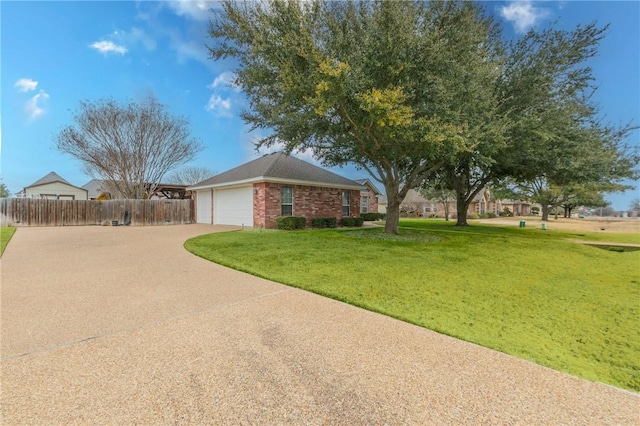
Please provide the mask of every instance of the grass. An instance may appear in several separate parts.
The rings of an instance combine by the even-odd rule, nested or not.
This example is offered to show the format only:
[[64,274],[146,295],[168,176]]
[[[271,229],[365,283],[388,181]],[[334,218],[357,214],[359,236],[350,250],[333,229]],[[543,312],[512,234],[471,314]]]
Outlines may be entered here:
[[[186,242],[185,247],[199,256],[252,274],[317,293],[529,360],[581,377],[640,392],[640,282],[640,252],[615,252],[573,243],[567,239],[598,240],[596,235],[525,228],[485,226],[457,228],[443,221],[402,220],[400,236],[384,235],[380,229],[303,231],[288,232],[256,230],[200,236]],[[629,236],[620,235],[617,242],[628,242]]]
[[16,230],[16,228],[14,227],[0,227],[0,256],[4,253],[5,249],[12,237]]

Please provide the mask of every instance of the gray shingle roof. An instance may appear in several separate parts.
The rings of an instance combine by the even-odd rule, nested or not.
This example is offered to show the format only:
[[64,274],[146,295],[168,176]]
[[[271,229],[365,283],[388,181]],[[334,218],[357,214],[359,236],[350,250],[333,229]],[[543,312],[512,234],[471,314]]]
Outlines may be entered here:
[[302,181],[317,184],[340,187],[359,187],[360,185],[356,182],[291,156],[285,154],[281,152],[276,152],[251,161],[198,183],[187,189],[219,185],[262,178],[272,180]]
[[364,186],[365,186],[367,182],[368,182],[371,187],[373,188],[376,195],[382,194],[382,193],[374,184],[370,179],[366,178],[362,179],[355,179],[354,181]]
[[74,186],[56,173],[54,172],[50,172],[50,173],[28,186],[26,187],[32,187],[46,184],[56,182],[61,182],[68,185],[73,186]]

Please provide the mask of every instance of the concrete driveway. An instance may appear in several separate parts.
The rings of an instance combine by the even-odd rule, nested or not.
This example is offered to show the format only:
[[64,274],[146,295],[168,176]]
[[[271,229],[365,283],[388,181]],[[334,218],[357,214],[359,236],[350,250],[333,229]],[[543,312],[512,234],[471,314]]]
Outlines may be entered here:
[[18,228],[1,261],[1,353],[2,361],[1,424],[283,424],[308,425],[529,424],[640,424],[640,395],[586,381],[522,360],[332,300],[225,268],[191,255],[181,245],[191,236],[230,229],[201,225],[157,227],[94,227]]

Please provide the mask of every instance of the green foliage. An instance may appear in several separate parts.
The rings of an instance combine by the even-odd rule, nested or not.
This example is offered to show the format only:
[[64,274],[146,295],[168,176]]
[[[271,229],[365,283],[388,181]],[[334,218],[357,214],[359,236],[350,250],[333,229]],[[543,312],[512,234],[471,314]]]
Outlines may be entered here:
[[336,228],[337,224],[337,219],[334,217],[319,217],[317,218],[312,218],[311,221],[311,227],[314,228]]
[[306,218],[302,217],[292,216],[284,216],[276,218],[277,229],[286,230],[305,229],[306,225]]
[[389,1],[372,2],[363,0],[350,2],[310,1],[222,2],[222,10],[213,14],[209,32],[214,44],[208,49],[213,59],[232,57],[239,63],[236,82],[250,98],[251,110],[243,114],[243,119],[254,126],[274,130],[269,136],[258,142],[259,147],[284,142],[286,151],[310,148],[325,165],[355,163],[384,184],[388,199],[386,232],[397,233],[399,205],[409,189],[418,186],[428,174],[441,167],[445,160],[461,150],[469,151],[475,144],[476,125],[488,116],[465,119],[470,99],[487,99],[491,85],[485,84],[500,66],[487,35],[495,30],[491,19],[485,16],[477,4],[469,2],[411,2]]
[[363,212],[365,213],[361,213],[361,218],[362,217],[364,221],[373,221],[384,220],[385,216],[385,214],[376,212]]
[[[536,228],[486,226],[454,227],[444,221],[402,220],[399,235],[384,234],[381,229],[303,231],[262,233],[250,231],[201,236],[186,242],[186,248],[200,256],[231,267],[279,282],[311,291],[529,360],[591,380],[640,391],[640,337],[637,331],[637,293],[640,276],[637,266],[640,261],[640,251],[618,253],[573,243],[567,239],[591,240],[601,238],[631,242],[638,241],[638,234],[584,234],[579,237],[573,232],[542,231]],[[513,277],[528,277],[524,281]],[[362,250],[364,239],[367,249]]]
[[361,217],[343,217],[340,222],[341,226],[348,227],[360,227],[364,224],[364,219]]
[[9,198],[11,195],[9,190],[5,183],[0,181],[0,198]]
[[[507,207],[506,206],[500,214],[501,217],[513,217],[514,215],[512,211]],[[539,210],[537,207],[535,208],[538,210]],[[537,214],[536,212],[535,214]],[[533,211],[533,208],[532,209]]]

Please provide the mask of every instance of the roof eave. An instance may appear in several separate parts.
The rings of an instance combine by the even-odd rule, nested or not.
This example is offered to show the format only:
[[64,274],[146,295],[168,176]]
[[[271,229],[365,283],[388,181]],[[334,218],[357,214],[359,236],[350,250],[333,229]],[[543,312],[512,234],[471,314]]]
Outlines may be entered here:
[[355,183],[352,185],[323,182],[311,181],[260,176],[253,178],[235,181],[225,182],[213,184],[187,187],[187,190],[195,191],[205,189],[215,189],[219,188],[244,186],[250,184],[265,182],[298,185],[322,187],[327,187],[343,189],[351,189],[358,190],[362,189],[362,185]]

